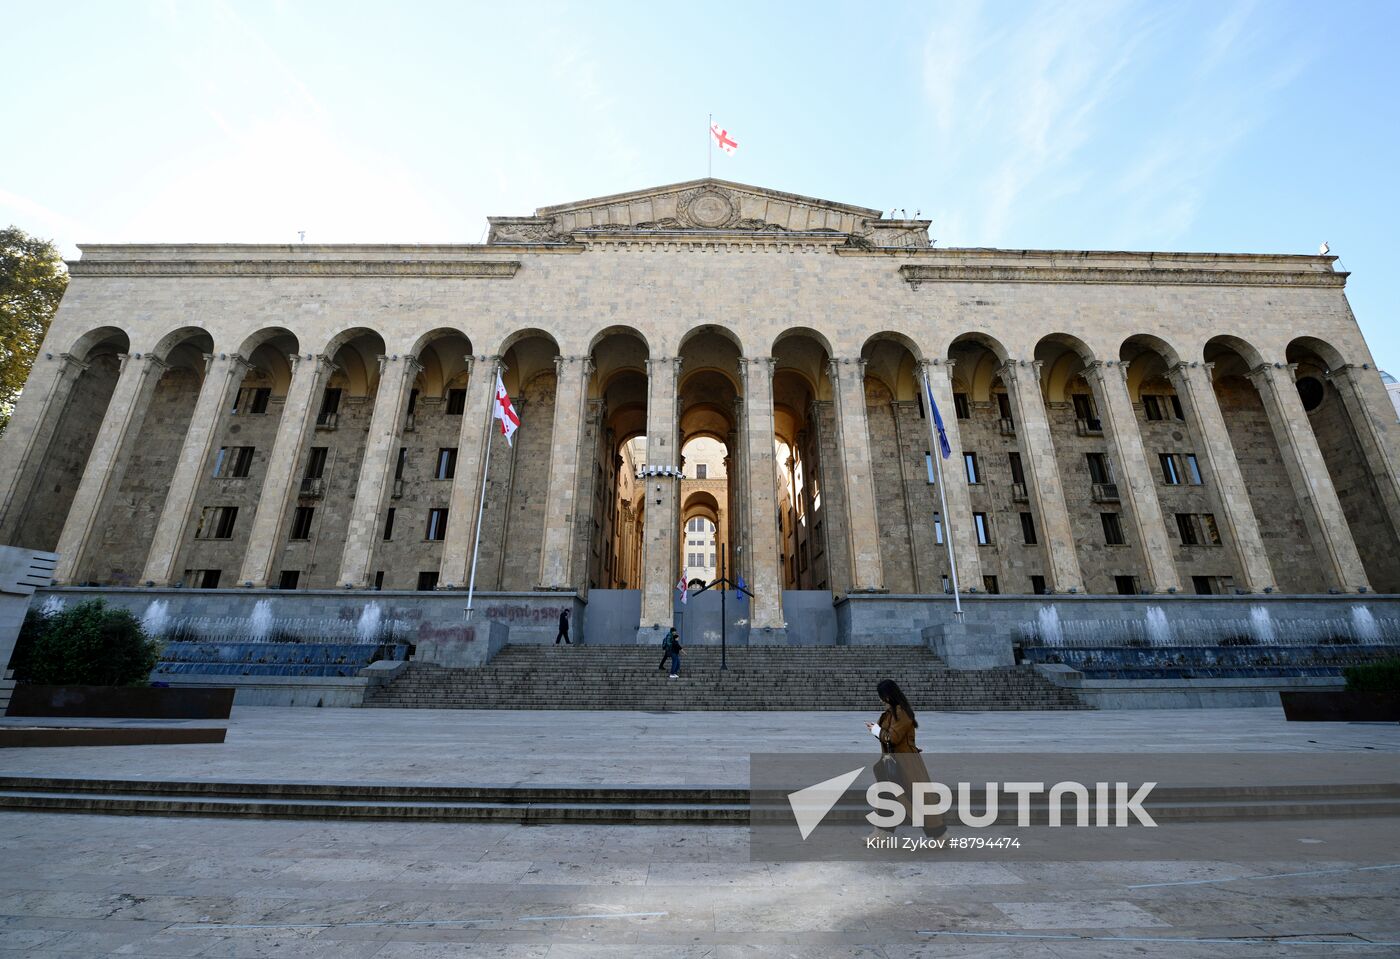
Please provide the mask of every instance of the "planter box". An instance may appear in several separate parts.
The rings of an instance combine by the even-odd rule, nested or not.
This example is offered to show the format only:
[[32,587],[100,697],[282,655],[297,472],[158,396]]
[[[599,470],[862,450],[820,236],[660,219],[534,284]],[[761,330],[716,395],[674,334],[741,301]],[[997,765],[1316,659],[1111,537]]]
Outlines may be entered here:
[[42,686],[21,684],[14,689],[7,715],[29,717],[94,717],[182,719],[228,719],[235,691],[231,688],[106,687],[102,686]]
[[1312,691],[1284,691],[1279,694],[1288,721],[1337,721],[1400,722],[1400,693],[1387,692],[1337,691],[1332,692]]

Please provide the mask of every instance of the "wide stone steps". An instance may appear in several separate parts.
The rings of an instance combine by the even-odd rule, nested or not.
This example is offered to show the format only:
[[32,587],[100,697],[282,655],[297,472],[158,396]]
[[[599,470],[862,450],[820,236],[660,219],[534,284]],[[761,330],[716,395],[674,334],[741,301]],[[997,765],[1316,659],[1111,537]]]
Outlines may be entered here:
[[[270,818],[448,821],[541,824],[548,823],[742,825],[750,822],[750,791],[743,786],[449,785],[418,784],[169,781],[0,776],[0,809],[72,813]],[[1159,822],[1201,822],[1400,816],[1400,782],[1371,783],[1156,787],[1143,806]],[[853,819],[864,813],[859,790],[845,798],[832,816]],[[997,824],[1015,822],[1016,804],[1002,796]],[[1044,822],[1048,806],[1039,799],[1031,805],[1032,822]]]
[[951,670],[924,647],[741,647],[728,652],[728,668],[721,669],[721,651],[712,647],[691,648],[683,654],[680,680],[671,680],[658,666],[661,650],[649,647],[507,646],[489,665],[461,670],[414,662],[394,682],[370,691],[365,706],[405,708],[513,708],[684,710],[868,710],[879,707],[875,687],[884,678],[896,678],[917,710],[1086,709],[1071,691],[1057,687],[1029,666],[976,671]]

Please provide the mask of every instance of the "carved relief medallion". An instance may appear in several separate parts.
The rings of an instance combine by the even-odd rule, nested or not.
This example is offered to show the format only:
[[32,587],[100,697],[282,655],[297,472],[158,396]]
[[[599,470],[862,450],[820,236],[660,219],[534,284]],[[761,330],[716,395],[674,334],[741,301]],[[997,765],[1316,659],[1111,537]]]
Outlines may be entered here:
[[738,205],[733,198],[726,193],[712,188],[704,188],[683,194],[678,203],[677,213],[682,222],[695,227],[710,229],[718,229],[732,226],[738,215]]

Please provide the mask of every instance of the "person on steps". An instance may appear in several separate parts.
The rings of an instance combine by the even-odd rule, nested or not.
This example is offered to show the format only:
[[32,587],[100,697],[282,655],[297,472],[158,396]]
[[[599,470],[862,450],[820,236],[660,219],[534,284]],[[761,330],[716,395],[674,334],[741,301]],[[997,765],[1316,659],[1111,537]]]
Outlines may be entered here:
[[572,645],[569,635],[569,611],[567,608],[561,611],[559,622],[559,630],[554,644],[558,645],[561,639],[567,645]]
[[[915,714],[905,695],[893,679],[884,679],[878,683],[876,692],[885,708],[877,723],[866,723],[867,728],[879,738],[883,757],[876,767],[877,778],[897,782],[904,787],[900,799],[905,809],[908,822],[912,824],[912,794],[917,785],[928,781],[928,772],[915,741],[918,724]],[[922,829],[929,838],[936,838],[944,834],[947,828],[941,816],[925,815]]]
[[663,637],[662,644],[662,655],[658,665],[658,670],[662,670],[666,668],[671,656],[671,646],[673,638],[678,636],[677,632],[673,626]]
[[679,678],[682,645],[678,634],[673,627],[670,634],[670,672],[668,678],[673,679]]

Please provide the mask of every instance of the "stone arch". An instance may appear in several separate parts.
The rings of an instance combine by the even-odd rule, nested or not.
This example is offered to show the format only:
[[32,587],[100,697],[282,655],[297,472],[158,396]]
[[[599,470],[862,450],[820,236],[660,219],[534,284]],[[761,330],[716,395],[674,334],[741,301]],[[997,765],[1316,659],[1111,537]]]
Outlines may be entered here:
[[[84,579],[124,586],[140,584],[154,535],[204,383],[207,355],[214,351],[213,337],[201,327],[189,326],[174,330],[162,337],[143,362],[157,361],[160,375],[150,374],[144,385],[145,397],[124,447],[119,476],[114,476],[99,513],[98,536],[79,561],[85,569]],[[132,362],[142,362],[133,354]]]
[[862,348],[862,357],[866,362],[866,378],[879,380],[890,392],[892,399],[899,401],[916,401],[920,393],[918,365],[922,357],[922,353],[912,339],[903,334],[895,332],[879,332],[868,338]]
[[1372,589],[1387,593],[1400,592],[1400,535],[1395,516],[1400,507],[1390,474],[1391,462],[1384,449],[1385,437],[1372,427],[1374,421],[1367,409],[1366,391],[1379,392],[1380,374],[1367,364],[1348,365],[1340,351],[1322,339],[1305,336],[1290,341],[1284,357],[1293,368],[1298,395]]
[[867,338],[861,353],[865,366],[866,429],[872,467],[880,555],[885,587],[895,593],[924,593],[926,580],[934,574],[933,515],[938,512],[937,490],[926,481],[924,463],[929,440],[920,380],[918,347],[906,335],[883,331]]
[[1202,359],[1211,366],[1213,388],[1277,585],[1283,593],[1317,593],[1326,589],[1321,566],[1298,493],[1288,472],[1278,467],[1285,461],[1265,403],[1249,373],[1263,364],[1262,354],[1249,343],[1238,337],[1223,335],[1211,338],[1203,347]]
[[444,327],[435,328],[424,333],[416,338],[409,350],[409,354],[415,357],[421,355],[422,351],[434,342],[453,337],[459,337],[471,344],[471,338],[464,330],[454,327]]
[[44,365],[53,366],[53,375],[71,383],[61,405],[51,412],[52,431],[42,456],[37,451],[24,475],[19,477],[17,491],[0,524],[0,540],[43,550],[56,549],[67,516],[121,372],[123,356],[130,351],[129,334],[114,325],[92,328],[76,337],[65,350],[44,353],[34,364],[36,374]]
[[1175,396],[1176,392],[1168,374],[1181,360],[1176,350],[1164,340],[1151,334],[1139,333],[1125,338],[1120,346],[1118,359],[1127,365],[1127,384],[1130,396],[1137,403],[1145,387],[1153,394]]
[[955,363],[953,370],[954,393],[963,393],[968,403],[982,403],[997,402],[994,397],[995,393],[1005,394],[1005,385],[1001,382],[999,370],[1008,362],[1008,350],[999,340],[985,333],[973,332],[959,335],[949,345],[946,358]]
[[130,351],[130,342],[128,334],[122,329],[112,326],[105,326],[92,329],[78,336],[65,352],[80,362],[87,362],[94,356],[101,354],[122,354]]
[[691,328],[683,334],[678,344],[678,352],[682,351],[693,340],[705,334],[711,334],[730,342],[740,355],[744,355],[744,347],[741,339],[731,327],[719,324],[702,324]]
[[330,339],[322,352],[337,368],[328,379],[328,389],[342,389],[350,397],[369,399],[376,393],[379,379],[379,356],[384,355],[386,349],[384,340],[378,332],[367,328],[357,327],[342,331]]
[[1096,358],[1092,350],[1079,338],[1063,333],[1053,333],[1040,338],[1034,350],[1035,359],[1041,363],[1041,383],[1047,402],[1066,402],[1073,391],[1088,392],[1088,384],[1078,382],[1076,378],[1082,381],[1084,371]]
[[490,370],[476,371],[467,358],[476,355],[472,340],[459,330],[450,328],[439,328],[418,338],[411,353],[422,368],[415,381],[416,398],[411,401],[412,411],[416,416],[418,401],[429,399],[447,401],[449,389],[466,389],[468,378],[475,375],[490,375]]
[[631,326],[613,325],[596,333],[588,347],[593,366],[588,386],[591,461],[585,460],[592,493],[589,499],[593,517],[585,546],[591,546],[579,562],[587,567],[590,588],[637,588],[640,584],[640,565],[646,497],[635,472],[645,457],[649,394],[648,363],[651,348],[645,336]]
[[823,334],[808,327],[792,327],[780,333],[773,343],[774,448],[779,468],[778,497],[784,520],[779,529],[779,556],[784,587],[792,589],[845,591],[849,581],[847,522],[841,480],[841,447],[829,368],[832,361],[830,342]]
[[631,337],[639,340],[644,351],[649,355],[651,350],[650,344],[646,336],[633,326],[625,325],[612,325],[601,330],[592,338],[588,346],[588,351],[591,355],[598,347],[604,341],[612,337]]

